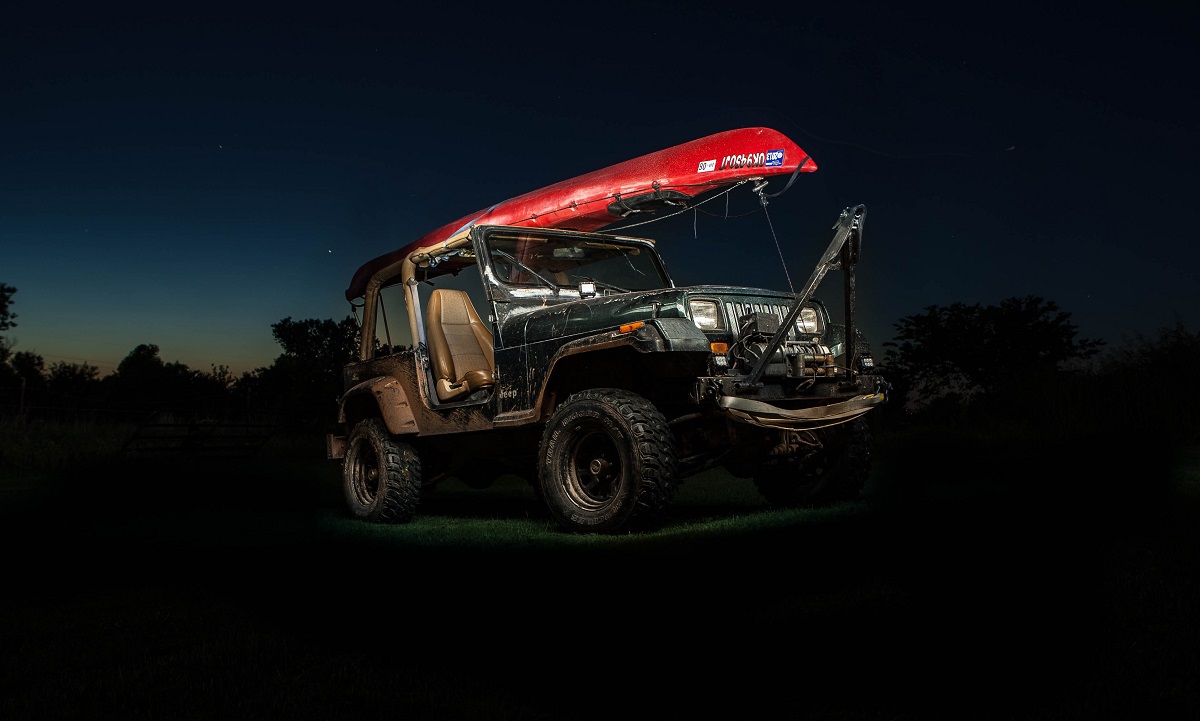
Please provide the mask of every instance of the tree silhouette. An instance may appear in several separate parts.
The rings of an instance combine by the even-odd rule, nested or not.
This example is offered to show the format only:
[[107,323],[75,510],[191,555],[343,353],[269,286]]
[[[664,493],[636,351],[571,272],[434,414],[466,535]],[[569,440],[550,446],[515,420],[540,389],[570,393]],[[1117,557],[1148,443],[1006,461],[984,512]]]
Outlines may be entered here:
[[[23,391],[19,374],[10,364],[13,358],[12,343],[5,336],[0,336],[0,404],[6,404],[12,402],[14,407],[23,400]],[[11,312],[12,296],[18,289],[0,282],[0,333],[17,325],[14,319],[18,316]]]
[[928,305],[924,313],[901,318],[896,324],[897,339],[883,343],[887,349],[883,361],[886,376],[897,389],[897,400],[905,400],[919,408],[939,399],[960,400],[999,392],[1025,382],[1057,373],[1069,362],[1088,359],[1099,351],[1104,341],[1077,338],[1077,327],[1070,322],[1070,314],[1059,309],[1056,303],[1036,296],[1008,298],[993,306],[969,305],[957,302],[947,306]]
[[99,379],[99,368],[90,365],[61,362],[52,364],[46,374],[46,392],[48,402],[57,407],[72,411],[97,404],[100,386]]
[[10,364],[19,378],[23,379],[30,390],[37,390],[43,388],[46,383],[44,358],[40,355],[27,351],[19,351],[11,356]]
[[[214,366],[211,373],[198,372],[179,362],[163,362],[156,344],[140,344],[133,349],[110,375],[100,378],[97,367],[60,362],[47,369],[43,357],[31,352],[13,352],[13,343],[0,335],[0,414],[36,408],[41,414],[87,411],[91,417],[113,420],[142,420],[169,415],[194,420],[199,418],[269,416],[309,427],[335,419],[336,401],[342,390],[341,377],[344,366],[357,357],[359,330],[353,316],[340,321],[311,319],[296,321],[289,317],[271,326],[274,337],[284,350],[271,366],[233,377],[227,366]],[[16,288],[0,282],[0,332],[17,326],[12,306]]]
[[198,372],[179,362],[164,362],[159,356],[159,346],[152,344],[142,344],[135,347],[119,364],[115,372],[101,380],[106,402],[111,410],[135,418],[146,418],[162,414],[178,415],[191,418],[202,415],[224,414],[230,399],[224,373],[216,371],[211,375]]
[[335,420],[337,399],[342,391],[341,377],[344,366],[357,357],[359,332],[358,323],[350,316],[340,321],[311,319],[295,321],[288,317],[272,325],[273,335],[284,351],[271,366],[246,374],[239,380],[237,392],[245,398],[248,405],[275,413],[293,424],[319,425]]
[[16,314],[11,312],[12,296],[17,292],[16,288],[0,282],[0,331],[5,331],[17,325],[15,322]]

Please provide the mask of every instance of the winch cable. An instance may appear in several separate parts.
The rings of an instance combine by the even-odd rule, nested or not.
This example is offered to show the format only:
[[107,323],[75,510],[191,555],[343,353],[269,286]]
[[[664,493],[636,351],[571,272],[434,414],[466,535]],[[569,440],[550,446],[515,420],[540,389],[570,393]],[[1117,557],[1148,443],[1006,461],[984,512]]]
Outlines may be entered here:
[[[755,179],[756,184],[753,190],[758,196],[780,259],[783,270],[791,292],[795,294],[794,285],[787,268],[779,241],[767,210],[768,198],[778,197],[789,188],[799,173],[799,168],[791,177],[785,187],[775,194],[768,194],[763,191],[768,181],[761,178]],[[661,221],[689,210],[697,211],[700,207],[720,197],[725,196],[728,204],[729,194],[736,188],[751,180],[747,179],[738,182],[725,190],[702,201],[692,206],[683,208],[667,215],[655,218],[649,218],[641,222],[624,225],[610,231],[617,232],[649,223]],[[696,222],[698,216],[694,215],[693,224],[693,233],[698,237]],[[726,216],[729,216],[727,207]]]
[[768,201],[767,197],[776,197],[784,191],[769,196],[764,191],[766,184],[766,180],[759,180],[753,190],[759,197],[765,219],[766,218],[769,228],[780,258],[782,267],[789,286],[790,292],[795,295],[794,287],[774,228],[767,210]]

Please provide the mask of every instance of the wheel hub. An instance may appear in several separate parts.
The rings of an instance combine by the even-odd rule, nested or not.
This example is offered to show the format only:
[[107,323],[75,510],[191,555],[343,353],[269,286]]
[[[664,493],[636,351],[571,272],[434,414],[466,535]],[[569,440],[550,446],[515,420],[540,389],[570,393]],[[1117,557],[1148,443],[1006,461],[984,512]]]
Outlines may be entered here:
[[598,477],[601,477],[607,474],[611,466],[608,460],[599,456],[591,461],[588,467],[591,474]]

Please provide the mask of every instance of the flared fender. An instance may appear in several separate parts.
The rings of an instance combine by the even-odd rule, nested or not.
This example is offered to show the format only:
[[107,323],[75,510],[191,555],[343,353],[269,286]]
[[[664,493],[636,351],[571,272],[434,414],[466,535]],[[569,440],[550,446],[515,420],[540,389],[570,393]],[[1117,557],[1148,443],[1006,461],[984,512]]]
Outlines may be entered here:
[[378,376],[364,381],[350,388],[341,398],[339,412],[341,419],[345,422],[347,406],[356,404],[368,398],[378,409],[390,433],[397,435],[417,433],[418,429],[408,397],[400,381],[390,376]]

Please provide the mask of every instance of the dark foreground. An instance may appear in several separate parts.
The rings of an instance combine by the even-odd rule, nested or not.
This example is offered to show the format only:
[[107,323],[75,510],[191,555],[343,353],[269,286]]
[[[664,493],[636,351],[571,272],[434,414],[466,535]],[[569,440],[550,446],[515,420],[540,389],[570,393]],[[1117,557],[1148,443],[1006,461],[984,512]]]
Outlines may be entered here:
[[932,447],[883,460],[862,502],[828,514],[798,514],[786,524],[755,524],[760,508],[682,496],[670,526],[658,533],[611,542],[546,544],[544,522],[519,498],[433,498],[423,510],[441,524],[477,526],[486,537],[491,515],[529,529],[530,543],[440,540],[444,525],[430,526],[430,540],[398,542],[387,530],[341,519],[334,470],[323,460],[158,464],[82,470],[59,479],[60,487],[9,491],[4,498],[5,587],[0,602],[0,718],[7,719],[579,719],[1200,719],[1200,456],[1165,451],[1126,466],[1097,445],[986,464],[968,454]]

